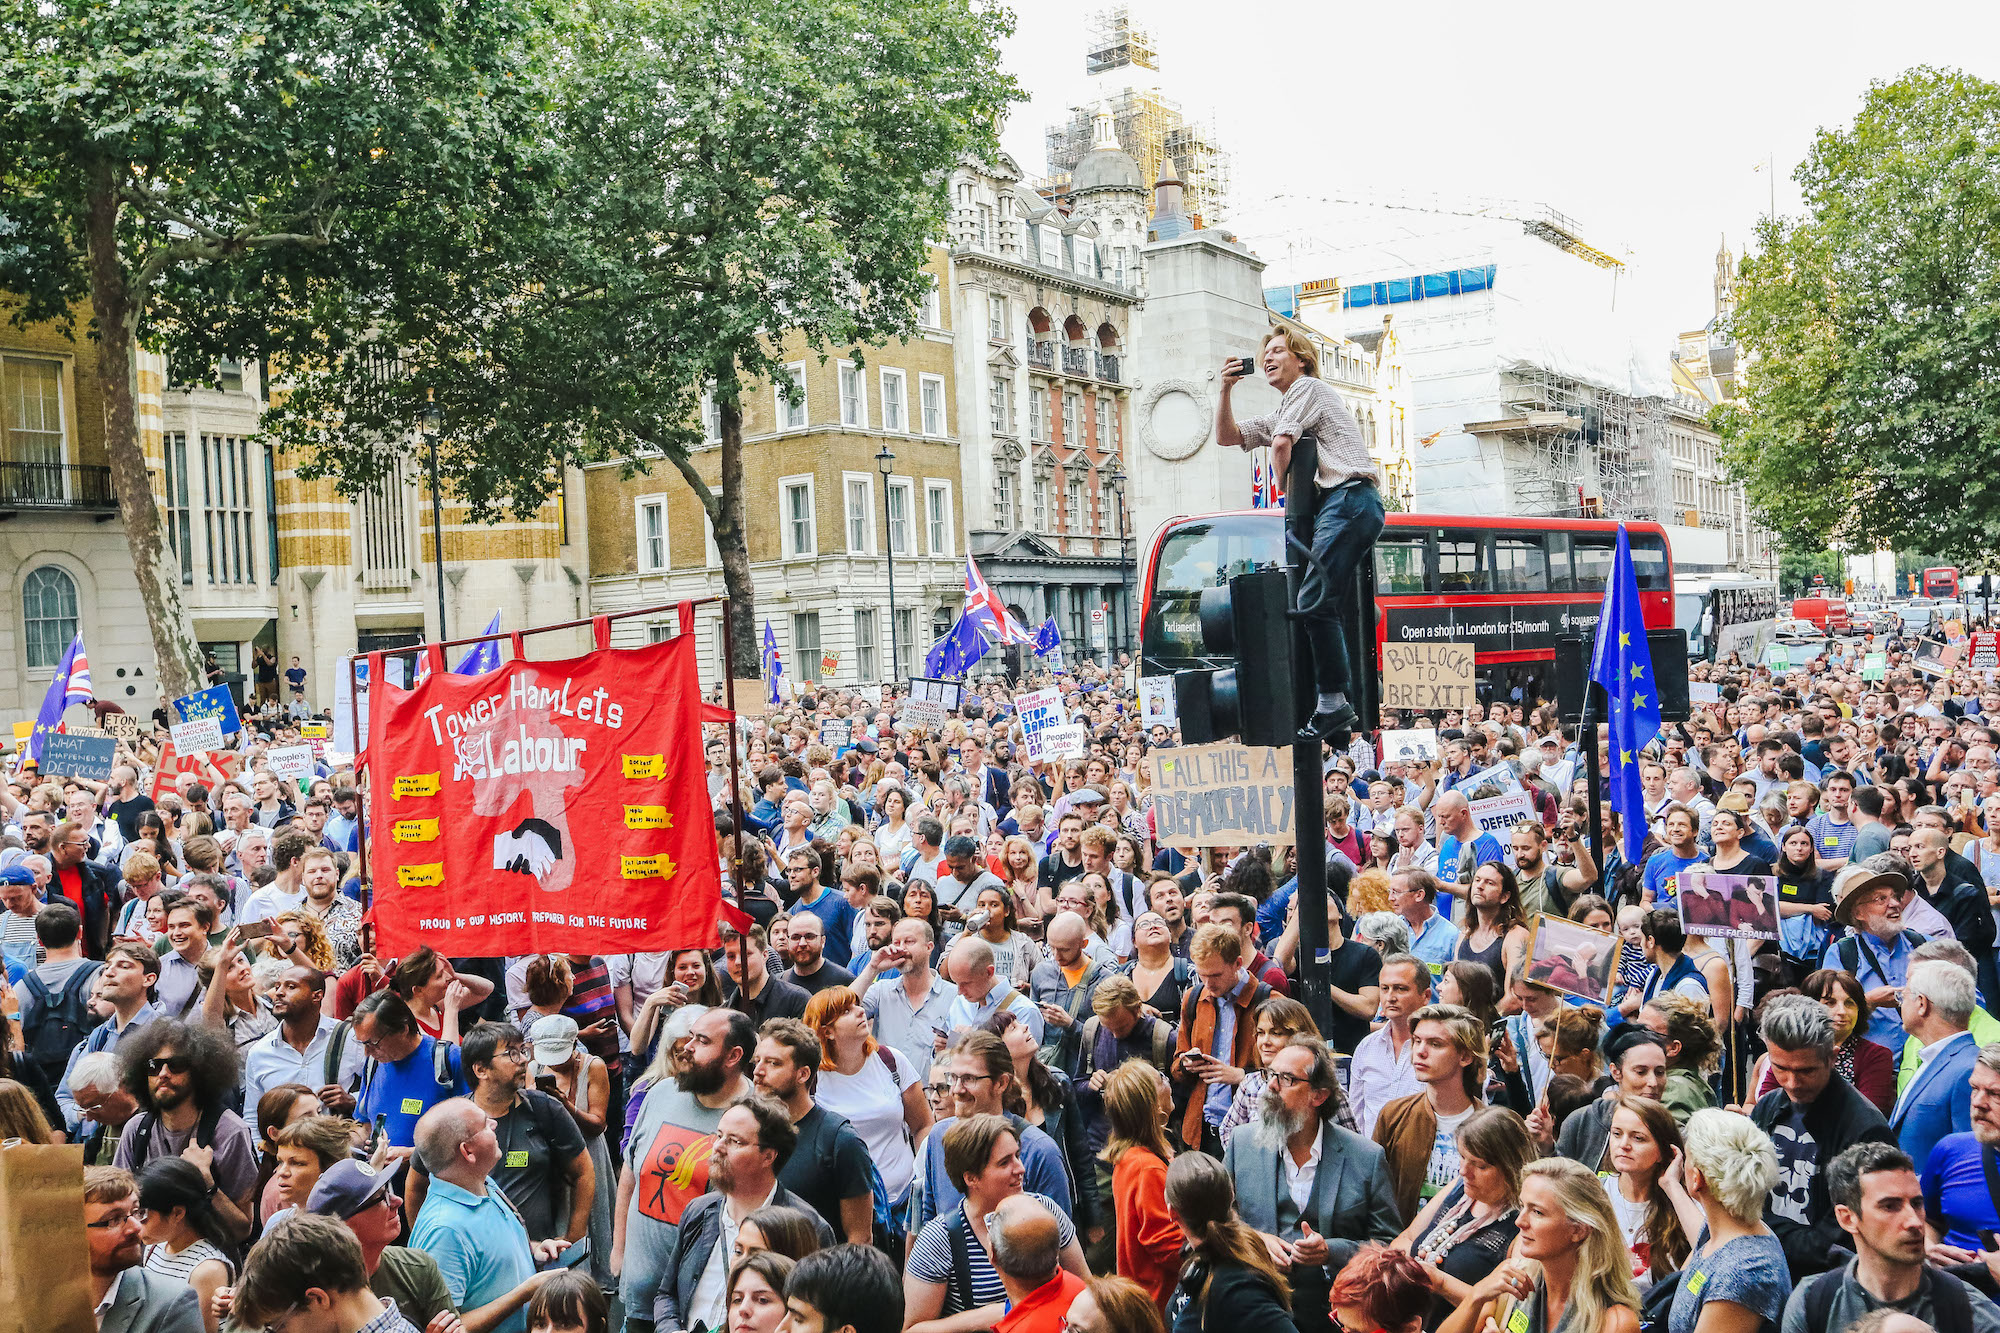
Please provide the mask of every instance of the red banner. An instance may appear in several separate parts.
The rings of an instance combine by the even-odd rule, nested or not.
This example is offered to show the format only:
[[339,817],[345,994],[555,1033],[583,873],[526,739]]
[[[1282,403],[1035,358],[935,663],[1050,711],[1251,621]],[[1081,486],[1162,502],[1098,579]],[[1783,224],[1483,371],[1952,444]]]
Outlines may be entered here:
[[449,956],[495,956],[542,952],[605,954],[717,946],[720,891],[717,844],[706,780],[694,635],[684,635],[637,650],[603,650],[566,661],[514,661],[477,677],[434,671],[408,691],[383,681],[372,693],[369,740],[370,844],[378,951],[387,958],[424,943]]

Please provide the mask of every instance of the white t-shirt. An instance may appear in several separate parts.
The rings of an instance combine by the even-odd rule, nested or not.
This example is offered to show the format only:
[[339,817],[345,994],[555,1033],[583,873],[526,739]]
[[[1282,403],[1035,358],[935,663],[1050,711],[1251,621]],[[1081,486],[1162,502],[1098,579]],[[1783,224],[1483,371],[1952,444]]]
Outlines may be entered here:
[[1425,1200],[1447,1189],[1460,1178],[1461,1170],[1461,1158],[1456,1141],[1457,1130],[1476,1108],[1470,1107],[1456,1115],[1437,1115],[1437,1129],[1424,1183],[1421,1192]]
[[860,1071],[852,1075],[823,1070],[819,1075],[815,1101],[829,1111],[846,1117],[866,1144],[871,1159],[881,1175],[886,1193],[893,1202],[908,1191],[914,1176],[915,1155],[905,1129],[903,1092],[916,1081],[919,1072],[905,1059],[899,1059],[898,1073],[893,1073],[879,1051],[867,1059]]
[[1650,1247],[1645,1238],[1645,1227],[1648,1205],[1645,1201],[1634,1202],[1624,1198],[1617,1176],[1600,1174],[1600,1182],[1605,1192],[1612,1211],[1617,1218],[1626,1247],[1633,1257],[1634,1277],[1640,1276],[1650,1265]]

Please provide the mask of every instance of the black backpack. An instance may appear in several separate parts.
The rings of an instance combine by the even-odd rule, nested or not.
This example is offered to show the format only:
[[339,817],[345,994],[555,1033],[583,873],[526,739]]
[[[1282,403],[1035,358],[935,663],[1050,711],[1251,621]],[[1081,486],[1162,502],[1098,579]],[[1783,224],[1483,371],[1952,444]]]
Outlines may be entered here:
[[[153,1130],[159,1119],[153,1112],[142,1112],[131,1121],[125,1137],[131,1144],[131,1158],[135,1171],[146,1164]],[[219,1102],[203,1110],[195,1130],[192,1142],[198,1146],[212,1149],[221,1116],[226,1108]]]
[[23,990],[36,1002],[36,1022],[33,1030],[25,1032],[26,1054],[42,1072],[51,1088],[59,1085],[73,1050],[104,1020],[91,1012],[88,1003],[103,964],[92,962],[75,969],[58,992],[52,993],[37,972],[31,969],[23,979]]
[[[1921,1274],[1921,1281],[1929,1287],[1937,1333],[1972,1333],[1973,1326],[1970,1301],[1965,1285],[1955,1276],[1932,1269]],[[1804,1287],[1804,1309],[1807,1329],[1828,1329],[1832,1308],[1845,1274],[1845,1266],[1806,1280]]]

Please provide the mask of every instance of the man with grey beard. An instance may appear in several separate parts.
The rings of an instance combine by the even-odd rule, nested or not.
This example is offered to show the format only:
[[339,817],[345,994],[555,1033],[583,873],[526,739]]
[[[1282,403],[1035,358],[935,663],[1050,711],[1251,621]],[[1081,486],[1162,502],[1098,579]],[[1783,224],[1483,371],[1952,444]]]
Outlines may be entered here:
[[1300,1327],[1324,1325],[1329,1316],[1330,1280],[1366,1241],[1392,1241],[1402,1225],[1381,1147],[1340,1125],[1333,1118],[1337,1073],[1332,1051],[1319,1038],[1302,1034],[1290,1038],[1272,1060],[1258,1123],[1230,1136],[1223,1158],[1233,1182],[1242,1219],[1261,1234],[1270,1251],[1289,1265],[1295,1317]]

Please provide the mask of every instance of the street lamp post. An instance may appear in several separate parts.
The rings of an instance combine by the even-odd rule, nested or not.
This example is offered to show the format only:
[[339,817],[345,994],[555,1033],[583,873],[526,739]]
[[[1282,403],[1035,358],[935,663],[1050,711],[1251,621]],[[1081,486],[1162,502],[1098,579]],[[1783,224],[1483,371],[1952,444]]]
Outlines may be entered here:
[[1123,490],[1125,475],[1114,458],[1106,466],[1103,472],[1103,482],[1111,493],[1117,517],[1117,549],[1121,583],[1121,603],[1122,629],[1119,637],[1122,651],[1129,653],[1131,649],[1131,609],[1126,546],[1126,534],[1123,504]]
[[893,531],[890,514],[890,480],[896,457],[885,442],[875,458],[882,481],[884,529],[885,546],[884,551],[888,582],[892,655],[892,682],[901,680],[898,628],[893,569]]
[[423,429],[427,445],[429,483],[433,516],[434,579],[436,586],[439,619],[438,639],[441,643],[450,637],[446,621],[440,483],[438,452],[442,421],[440,409],[435,405],[433,392],[427,389],[427,402],[423,417]]

